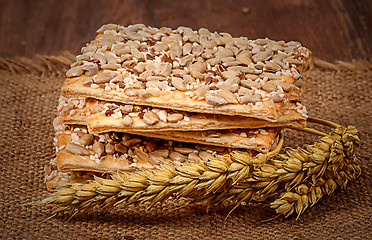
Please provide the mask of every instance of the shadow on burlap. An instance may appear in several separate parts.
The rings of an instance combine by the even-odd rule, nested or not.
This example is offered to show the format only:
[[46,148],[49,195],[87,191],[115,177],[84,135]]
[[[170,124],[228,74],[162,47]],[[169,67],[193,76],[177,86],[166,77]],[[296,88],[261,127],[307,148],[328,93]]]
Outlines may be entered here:
[[[325,68],[315,67],[303,74],[308,86],[303,101],[307,107],[310,116],[315,116],[345,125],[350,124],[354,125],[360,130],[361,146],[357,151],[362,163],[362,173],[357,180],[348,184],[346,189],[336,191],[332,196],[326,197],[313,207],[309,209],[296,221],[294,216],[286,219],[280,217],[268,222],[262,222],[275,216],[275,212],[268,207],[268,203],[254,203],[238,207],[225,222],[224,219],[235,203],[229,203],[213,208],[207,214],[202,204],[190,205],[180,209],[174,210],[185,205],[186,200],[169,201],[146,210],[147,205],[131,206],[125,209],[117,208],[103,215],[98,213],[97,209],[76,216],[70,220],[67,215],[61,215],[42,223],[50,214],[55,207],[51,206],[23,206],[22,203],[39,200],[48,194],[43,181],[44,175],[43,167],[55,154],[53,144],[54,131],[52,123],[55,113],[61,86],[64,80],[63,75],[66,65],[72,59],[67,53],[62,60],[38,56],[39,65],[34,65],[27,59],[0,61],[0,110],[0,165],[1,169],[0,182],[0,238],[5,239],[190,239],[364,239],[372,237],[371,215],[371,164],[369,160],[372,154],[372,128],[370,124],[372,115],[372,71],[367,68],[362,69],[354,65],[342,65],[348,69],[337,71],[330,65],[319,64]],[[299,146],[317,139],[306,134],[288,130],[286,134],[285,146]]]

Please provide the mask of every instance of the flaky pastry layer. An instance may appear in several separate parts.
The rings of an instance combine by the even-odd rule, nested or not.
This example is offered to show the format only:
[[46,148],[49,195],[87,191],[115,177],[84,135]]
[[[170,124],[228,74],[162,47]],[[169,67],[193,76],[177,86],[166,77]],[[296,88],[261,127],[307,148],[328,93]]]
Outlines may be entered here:
[[309,60],[311,52],[296,42],[286,42],[266,39],[249,40],[245,37],[235,38],[225,33],[212,33],[205,29],[194,31],[190,28],[180,27],[176,30],[165,28],[152,28],[139,24],[126,27],[110,24],[99,29],[96,39],[82,49],[82,53],[66,74],[68,78],[62,89],[62,94],[67,97],[74,96],[88,97],[131,104],[144,105],[194,112],[229,115],[238,115],[276,122],[281,112],[282,107],[293,98],[298,98],[298,91],[304,85],[299,73]]

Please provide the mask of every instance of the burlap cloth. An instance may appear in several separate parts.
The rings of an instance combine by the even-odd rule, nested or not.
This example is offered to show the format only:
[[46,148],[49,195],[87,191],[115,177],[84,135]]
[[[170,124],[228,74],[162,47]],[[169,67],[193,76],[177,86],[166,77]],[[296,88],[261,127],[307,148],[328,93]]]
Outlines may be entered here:
[[[331,196],[325,198],[313,207],[309,209],[296,221],[294,217],[287,219],[279,218],[266,222],[262,222],[276,215],[265,203],[255,203],[239,207],[224,221],[227,214],[234,205],[230,203],[213,208],[209,213],[205,213],[203,205],[190,205],[180,209],[175,209],[184,205],[185,201],[168,201],[147,211],[147,205],[131,206],[126,209],[117,208],[104,215],[99,214],[97,210],[79,214],[70,220],[66,214],[40,223],[49,216],[55,206],[24,206],[20,204],[42,199],[48,194],[43,181],[44,175],[43,167],[54,155],[53,139],[54,135],[52,124],[63,78],[62,71],[71,59],[69,54],[59,60],[38,56],[38,65],[33,65],[26,59],[0,59],[0,99],[1,103],[0,114],[0,170],[0,238],[7,239],[234,239],[372,239],[371,215],[371,184],[372,128],[371,124],[372,110],[372,71],[369,63],[347,63],[339,62],[336,66],[320,62],[313,68],[303,74],[308,86],[303,100],[308,108],[309,115],[331,120],[344,125],[351,124],[358,128],[362,139],[358,154],[362,162],[362,174],[357,180],[348,184],[346,189],[337,191]],[[317,140],[307,134],[288,131],[285,145],[296,146]]]

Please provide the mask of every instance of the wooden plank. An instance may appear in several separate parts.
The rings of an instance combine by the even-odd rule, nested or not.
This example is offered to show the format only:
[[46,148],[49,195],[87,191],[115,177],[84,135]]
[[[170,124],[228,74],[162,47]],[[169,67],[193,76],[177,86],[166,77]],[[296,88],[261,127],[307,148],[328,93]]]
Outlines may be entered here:
[[188,1],[181,0],[168,1],[162,0],[156,1],[114,0],[110,1],[102,0],[91,1],[87,0],[51,0],[41,1],[19,0],[0,0],[0,56],[6,57],[15,56],[33,56],[37,53],[44,54],[55,54],[64,50],[70,50],[77,54],[80,48],[95,36],[95,30],[105,23],[112,22],[124,25],[136,23],[142,23],[153,26],[168,26],[175,28],[181,25],[189,26],[195,29],[203,27],[222,32],[228,32],[235,36],[246,36],[252,39],[268,37],[277,40],[297,40],[312,50],[315,56],[328,60],[342,59],[349,60],[356,58],[371,59],[372,47],[371,25],[372,21],[370,1],[366,0],[355,1],[339,0],[326,1],[318,0],[289,0],[277,1],[273,0],[261,1],[248,0]]

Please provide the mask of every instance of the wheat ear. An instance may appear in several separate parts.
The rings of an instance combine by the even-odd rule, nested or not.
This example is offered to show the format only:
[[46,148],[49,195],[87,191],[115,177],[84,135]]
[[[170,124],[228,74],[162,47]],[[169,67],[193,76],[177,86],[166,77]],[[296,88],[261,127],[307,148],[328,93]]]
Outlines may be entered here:
[[[186,197],[194,201],[207,201],[207,208],[225,201],[233,199],[238,201],[237,206],[244,201],[248,202],[254,197],[265,198],[272,195],[280,194],[279,198],[270,205],[278,214],[288,216],[295,212],[300,216],[307,207],[315,204],[323,196],[332,194],[336,188],[345,186],[348,180],[354,180],[360,173],[360,161],[355,157],[354,146],[360,142],[355,127],[343,127],[323,120],[315,119],[334,128],[330,134],[316,133],[323,136],[315,144],[296,149],[286,148],[283,154],[278,154],[283,142],[283,135],[275,151],[265,154],[261,153],[255,156],[245,152],[233,152],[229,155],[217,156],[207,161],[190,161],[178,166],[168,161],[151,170],[147,169],[138,169],[132,173],[117,172],[111,175],[111,179],[105,179],[97,177],[85,184],[74,184],[59,190],[37,203],[42,204],[55,204],[59,206],[52,214],[67,211],[72,215],[95,206],[99,206],[106,211],[120,204],[126,206],[136,203],[151,202],[150,207],[157,203],[165,200],[172,196],[176,198]],[[308,129],[304,131],[312,132]]]

